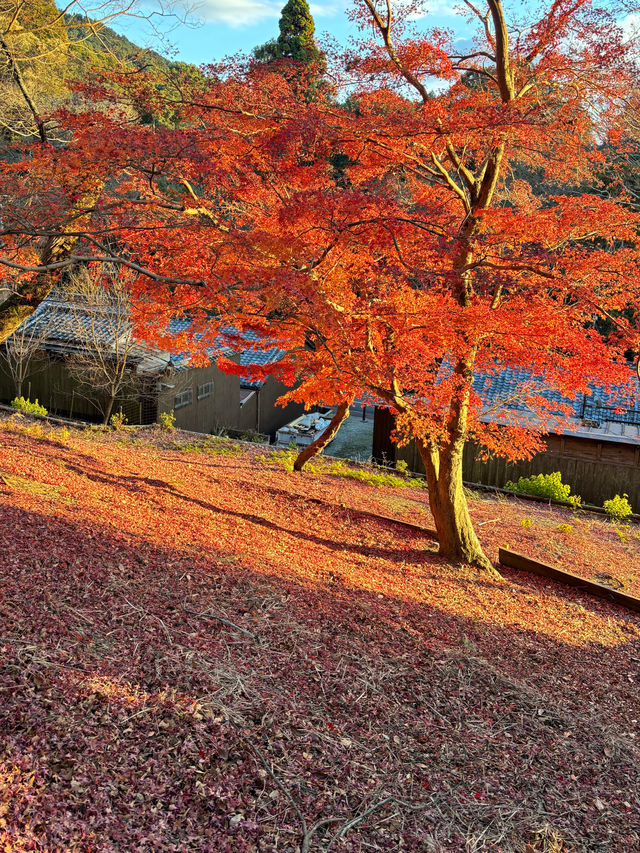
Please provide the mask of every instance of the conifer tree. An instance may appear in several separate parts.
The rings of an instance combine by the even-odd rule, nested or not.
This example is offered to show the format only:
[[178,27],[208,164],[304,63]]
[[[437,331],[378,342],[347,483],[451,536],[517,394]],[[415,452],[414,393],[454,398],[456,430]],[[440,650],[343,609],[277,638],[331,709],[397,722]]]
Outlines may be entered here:
[[268,63],[277,60],[290,59],[310,65],[319,63],[324,66],[324,54],[317,46],[314,39],[315,25],[307,0],[288,0],[281,13],[279,24],[280,34],[277,40],[272,40],[254,49],[254,57],[262,62]]

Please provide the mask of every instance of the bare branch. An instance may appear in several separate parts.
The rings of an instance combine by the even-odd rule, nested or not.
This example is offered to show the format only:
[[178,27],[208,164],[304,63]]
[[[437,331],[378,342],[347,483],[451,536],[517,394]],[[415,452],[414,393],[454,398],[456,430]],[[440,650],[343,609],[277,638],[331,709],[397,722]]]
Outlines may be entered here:
[[387,52],[394,65],[409,84],[419,93],[423,103],[427,103],[429,99],[429,95],[426,88],[414,74],[402,63],[395,50],[391,36],[391,9],[389,0],[387,0],[387,20],[385,24],[375,7],[373,0],[364,0],[372,16],[376,26],[381,33]]

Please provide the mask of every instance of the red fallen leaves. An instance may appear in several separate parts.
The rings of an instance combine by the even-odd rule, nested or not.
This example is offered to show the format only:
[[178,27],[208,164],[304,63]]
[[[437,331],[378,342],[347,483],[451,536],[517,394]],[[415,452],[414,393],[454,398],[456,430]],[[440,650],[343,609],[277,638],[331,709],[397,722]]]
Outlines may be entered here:
[[[324,850],[335,833],[377,803],[372,814],[346,831],[340,850],[421,850],[429,836],[444,850],[459,851],[473,837],[502,851],[528,838],[534,850],[547,822],[571,850],[605,850],[615,836],[616,850],[633,851],[639,846],[636,658],[640,658],[640,619],[613,606],[514,572],[502,584],[444,564],[417,534],[371,516],[377,511],[425,522],[424,497],[323,475],[294,475],[220,441],[210,451],[186,452],[118,434],[89,436],[37,427],[30,436],[16,427],[2,430],[0,510],[6,534],[2,554],[0,705],[0,849],[25,850],[295,851],[302,841],[301,822],[284,789],[310,824],[334,818],[313,836],[311,850]],[[567,513],[521,504],[473,500],[474,520],[502,517],[504,536],[525,536],[547,525],[550,541],[572,549],[572,537],[553,531]],[[589,531],[603,568],[629,554],[627,574],[638,574],[637,546],[608,536],[606,522],[594,520]],[[494,524],[479,526],[490,554],[500,536]],[[526,512],[535,524],[523,533],[519,518]],[[324,498],[327,504],[309,504],[307,496]],[[352,514],[339,503],[371,513]]]

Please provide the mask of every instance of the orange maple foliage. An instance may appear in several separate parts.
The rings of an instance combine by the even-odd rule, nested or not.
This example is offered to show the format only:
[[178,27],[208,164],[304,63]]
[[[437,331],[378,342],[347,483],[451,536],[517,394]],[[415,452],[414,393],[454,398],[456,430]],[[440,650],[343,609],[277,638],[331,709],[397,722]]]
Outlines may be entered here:
[[[182,79],[159,88],[152,77],[119,75],[115,88],[94,88],[94,97],[111,109],[62,117],[73,135],[65,151],[32,153],[30,181],[56,181],[59,173],[100,176],[106,188],[96,208],[85,260],[114,253],[141,274],[136,286],[139,326],[148,337],[161,337],[162,320],[178,311],[191,318],[191,344],[201,353],[255,330],[290,353],[281,363],[266,368],[295,387],[288,399],[334,405],[363,395],[396,411],[399,440],[416,439],[426,471],[431,505],[443,555],[490,569],[471,523],[462,488],[462,451],[470,437],[494,453],[523,456],[535,452],[550,417],[563,417],[531,384],[521,391],[526,413],[510,409],[501,428],[483,422],[483,401],[472,386],[474,374],[491,375],[508,367],[527,370],[540,388],[558,390],[570,399],[596,381],[606,388],[630,381],[625,352],[638,345],[638,328],[621,318],[605,340],[593,325],[595,315],[611,316],[640,299],[637,241],[639,218],[615,180],[604,194],[602,141],[616,139],[635,72],[632,49],[613,13],[585,0],[557,0],[539,5],[538,13],[506,11],[498,0],[488,0],[486,11],[467,4],[478,27],[473,48],[461,55],[452,34],[436,30],[420,35],[411,30],[407,7],[396,21],[390,5],[361,0],[353,14],[364,30],[372,25],[376,38],[365,38],[335,64],[336,92],[351,91],[344,104],[326,90],[308,92],[308,73],[237,63],[211,68],[205,80]],[[149,114],[171,106],[178,118],[172,127],[131,123],[130,104],[143,105]],[[49,193],[43,215],[54,227],[59,208]],[[63,210],[78,200],[65,189]],[[240,369],[222,358],[227,370]]]

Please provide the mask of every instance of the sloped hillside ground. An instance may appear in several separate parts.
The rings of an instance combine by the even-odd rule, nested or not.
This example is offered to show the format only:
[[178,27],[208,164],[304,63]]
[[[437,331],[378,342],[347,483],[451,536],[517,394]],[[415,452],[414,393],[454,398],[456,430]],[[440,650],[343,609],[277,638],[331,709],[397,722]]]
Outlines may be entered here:
[[[88,434],[17,419],[0,422],[0,512],[2,519],[0,627],[0,851],[195,851],[213,853],[321,851],[554,851],[640,851],[639,730],[640,615],[523,573],[505,570],[503,583],[445,563],[436,556],[433,541],[376,514],[431,524],[424,489],[368,484],[334,473],[289,474],[283,456],[215,439],[194,444],[193,437],[157,432]],[[620,531],[604,520],[525,503],[474,496],[470,508],[491,557],[502,543],[591,572],[609,572],[637,591],[640,578],[640,542],[634,530]]]

